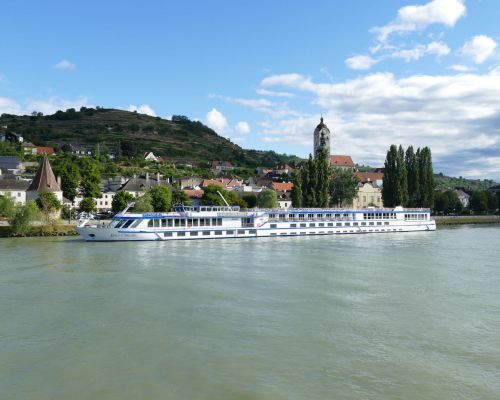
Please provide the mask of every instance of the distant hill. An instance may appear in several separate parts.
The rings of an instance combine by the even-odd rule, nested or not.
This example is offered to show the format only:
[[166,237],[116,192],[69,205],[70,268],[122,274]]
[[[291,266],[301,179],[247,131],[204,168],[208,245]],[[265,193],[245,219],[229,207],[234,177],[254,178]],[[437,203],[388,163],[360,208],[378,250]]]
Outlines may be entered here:
[[434,175],[435,180],[437,189],[452,190],[456,188],[463,188],[468,189],[472,191],[483,191],[497,184],[495,181],[491,180],[483,179],[469,179],[461,177],[458,178],[446,176],[441,173]]
[[301,160],[297,157],[280,154],[271,151],[246,150],[219,135],[214,131],[200,122],[192,121],[183,116],[173,116],[171,120],[121,110],[99,108],[95,109],[82,107],[79,111],[71,109],[46,116],[41,115],[21,116],[2,114],[0,118],[0,126],[8,125],[8,129],[23,135],[25,140],[35,144],[61,147],[65,145],[76,145],[93,149],[99,147],[101,154],[108,152],[130,156],[141,155],[147,151],[153,151],[156,155],[163,156],[171,160],[184,160],[197,163],[203,163],[213,160],[225,160],[244,167],[271,166],[282,163],[288,163]]

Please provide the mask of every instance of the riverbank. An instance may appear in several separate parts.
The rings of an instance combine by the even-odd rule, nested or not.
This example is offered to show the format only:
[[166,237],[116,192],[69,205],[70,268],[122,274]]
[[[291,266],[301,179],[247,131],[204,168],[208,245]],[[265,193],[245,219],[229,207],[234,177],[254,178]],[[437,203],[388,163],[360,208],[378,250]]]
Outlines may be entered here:
[[472,224],[500,224],[500,216],[498,215],[470,216],[432,216],[433,219],[435,219],[437,226],[459,225]]
[[[76,229],[74,224],[59,224],[52,226],[42,226],[40,225],[31,227],[29,232],[25,234],[19,236],[26,237],[31,237],[54,236],[73,236],[77,235]],[[11,227],[7,225],[2,225],[4,226],[0,226],[0,238],[13,237]]]

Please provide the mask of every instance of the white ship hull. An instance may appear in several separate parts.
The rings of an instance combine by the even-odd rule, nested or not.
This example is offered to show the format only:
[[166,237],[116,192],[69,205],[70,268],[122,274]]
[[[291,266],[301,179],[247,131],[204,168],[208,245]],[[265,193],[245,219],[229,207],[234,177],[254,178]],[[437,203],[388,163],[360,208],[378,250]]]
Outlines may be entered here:
[[231,210],[201,211],[173,213],[119,214],[111,224],[104,226],[90,226],[84,223],[77,227],[78,233],[87,241],[147,241],[170,240],[194,240],[240,238],[279,237],[325,235],[384,233],[428,231],[434,231],[436,227],[435,221],[430,219],[430,212],[426,210],[406,210],[399,207],[391,210],[326,210],[277,210],[242,212]]

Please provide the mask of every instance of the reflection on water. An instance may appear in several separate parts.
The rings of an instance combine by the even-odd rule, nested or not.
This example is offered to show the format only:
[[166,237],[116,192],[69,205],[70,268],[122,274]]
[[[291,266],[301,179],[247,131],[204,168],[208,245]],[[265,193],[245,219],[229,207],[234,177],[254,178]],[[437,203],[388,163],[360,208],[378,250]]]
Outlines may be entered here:
[[499,228],[462,228],[420,233],[353,236],[127,243],[86,243],[73,238],[5,239],[0,241],[0,386],[3,399],[278,399],[396,399],[499,398],[500,328]]

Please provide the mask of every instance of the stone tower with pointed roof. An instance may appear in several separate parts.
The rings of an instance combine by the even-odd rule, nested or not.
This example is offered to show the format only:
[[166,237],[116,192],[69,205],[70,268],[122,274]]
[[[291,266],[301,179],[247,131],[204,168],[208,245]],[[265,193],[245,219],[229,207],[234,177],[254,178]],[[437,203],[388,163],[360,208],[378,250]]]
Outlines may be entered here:
[[321,117],[320,122],[314,131],[314,155],[316,156],[321,150],[326,150],[329,158],[330,154],[330,131],[323,121],[323,117]]
[[37,199],[40,192],[46,192],[48,191],[53,192],[60,202],[63,200],[63,196],[62,191],[55,177],[49,162],[47,155],[45,154],[40,165],[35,177],[28,188],[26,194],[27,200],[33,200]]

